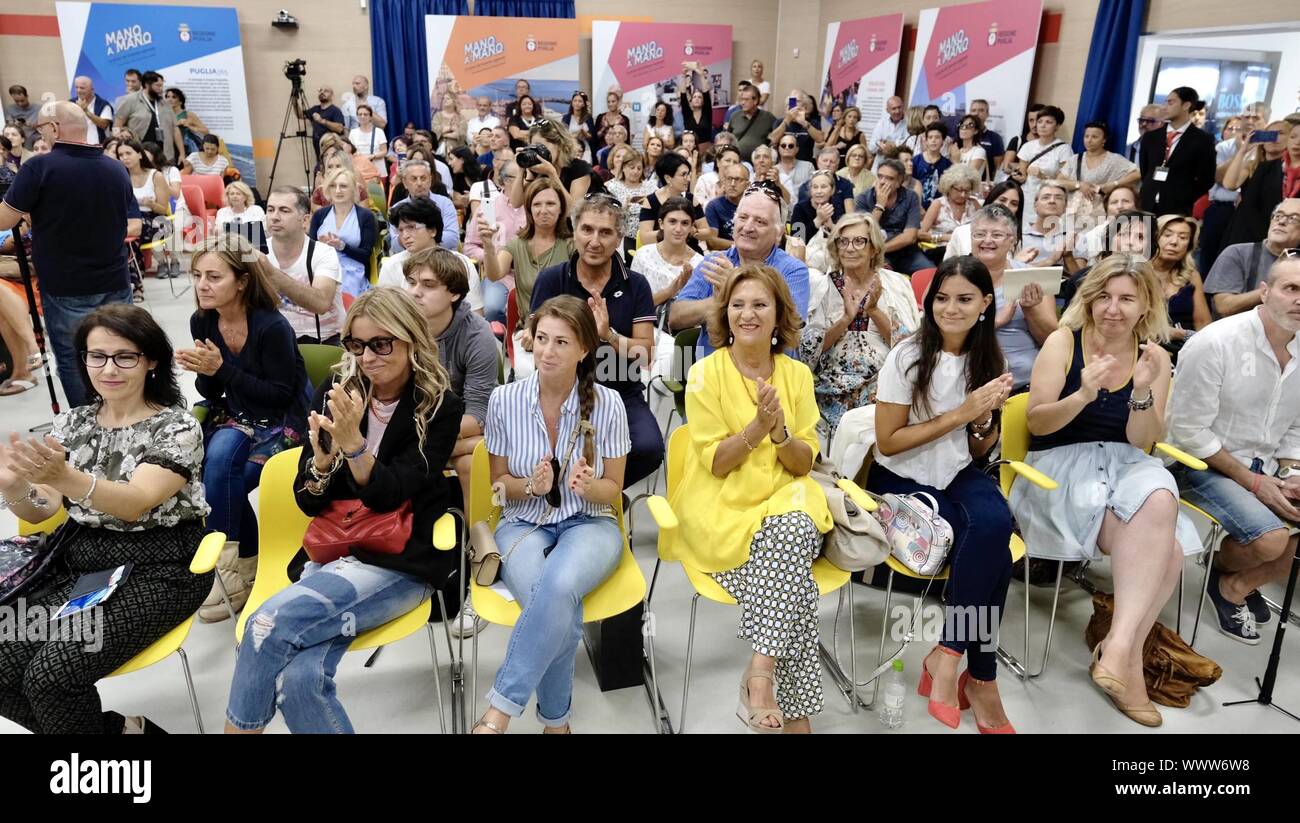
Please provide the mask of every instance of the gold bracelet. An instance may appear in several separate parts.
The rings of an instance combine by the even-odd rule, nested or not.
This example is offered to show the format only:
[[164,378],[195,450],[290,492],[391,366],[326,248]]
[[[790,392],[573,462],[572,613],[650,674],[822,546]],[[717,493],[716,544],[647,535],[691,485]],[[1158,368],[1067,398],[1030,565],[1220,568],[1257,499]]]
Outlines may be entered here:
[[757,448],[753,445],[752,445],[746,436],[743,428],[739,433],[739,435],[749,451],[753,451]]

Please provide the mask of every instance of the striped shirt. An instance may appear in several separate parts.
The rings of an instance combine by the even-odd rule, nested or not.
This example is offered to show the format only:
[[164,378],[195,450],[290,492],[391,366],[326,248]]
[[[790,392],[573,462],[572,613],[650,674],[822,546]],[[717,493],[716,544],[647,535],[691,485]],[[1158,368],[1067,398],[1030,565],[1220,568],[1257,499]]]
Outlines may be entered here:
[[[561,408],[556,445],[552,450],[539,400],[539,376],[534,372],[528,379],[497,387],[489,399],[485,435],[486,446],[490,455],[508,458],[508,472],[515,477],[528,478],[542,459],[552,455],[560,461],[561,506],[545,522],[555,524],[579,513],[595,516],[612,516],[612,506],[587,502],[566,487],[565,482],[582,454],[583,442],[579,438],[568,458],[570,441],[575,435],[581,413],[577,382]],[[603,459],[623,457],[629,453],[631,444],[624,402],[615,391],[597,384],[591,423],[595,430],[595,478],[603,476]],[[549,508],[542,496],[531,500],[506,501],[502,519],[541,523]]]

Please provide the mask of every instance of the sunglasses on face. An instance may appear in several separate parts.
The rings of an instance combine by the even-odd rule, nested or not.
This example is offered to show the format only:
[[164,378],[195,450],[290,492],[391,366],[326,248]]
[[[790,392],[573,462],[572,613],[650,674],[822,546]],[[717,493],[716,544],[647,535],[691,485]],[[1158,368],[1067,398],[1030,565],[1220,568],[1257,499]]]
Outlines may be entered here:
[[369,340],[362,340],[349,336],[342,340],[343,348],[355,357],[361,357],[366,349],[370,349],[375,354],[381,356],[388,356],[393,352],[395,338],[390,336],[376,337]]

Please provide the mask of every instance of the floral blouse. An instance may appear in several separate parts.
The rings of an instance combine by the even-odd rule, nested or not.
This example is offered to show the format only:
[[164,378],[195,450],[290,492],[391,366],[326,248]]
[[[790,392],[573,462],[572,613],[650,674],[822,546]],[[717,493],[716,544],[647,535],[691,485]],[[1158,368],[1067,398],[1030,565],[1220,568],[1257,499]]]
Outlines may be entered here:
[[129,481],[138,466],[145,463],[156,465],[183,476],[187,482],[179,492],[134,522],[128,523],[107,514],[64,501],[70,517],[82,525],[124,532],[174,526],[203,517],[210,512],[201,481],[203,454],[203,436],[199,422],[184,409],[166,408],[135,424],[117,428],[105,428],[96,419],[102,404],[92,403],[56,416],[51,434],[66,448],[69,463],[78,470],[91,472],[103,482]]

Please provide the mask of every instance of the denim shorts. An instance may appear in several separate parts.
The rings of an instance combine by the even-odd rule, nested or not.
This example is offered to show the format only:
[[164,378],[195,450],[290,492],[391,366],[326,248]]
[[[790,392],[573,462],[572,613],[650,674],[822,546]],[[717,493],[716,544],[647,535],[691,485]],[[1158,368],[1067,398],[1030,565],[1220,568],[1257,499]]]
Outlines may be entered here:
[[1184,499],[1202,509],[1220,523],[1231,538],[1241,544],[1251,543],[1269,532],[1287,528],[1286,524],[1254,495],[1229,477],[1211,469],[1196,471],[1177,463],[1170,468]]

